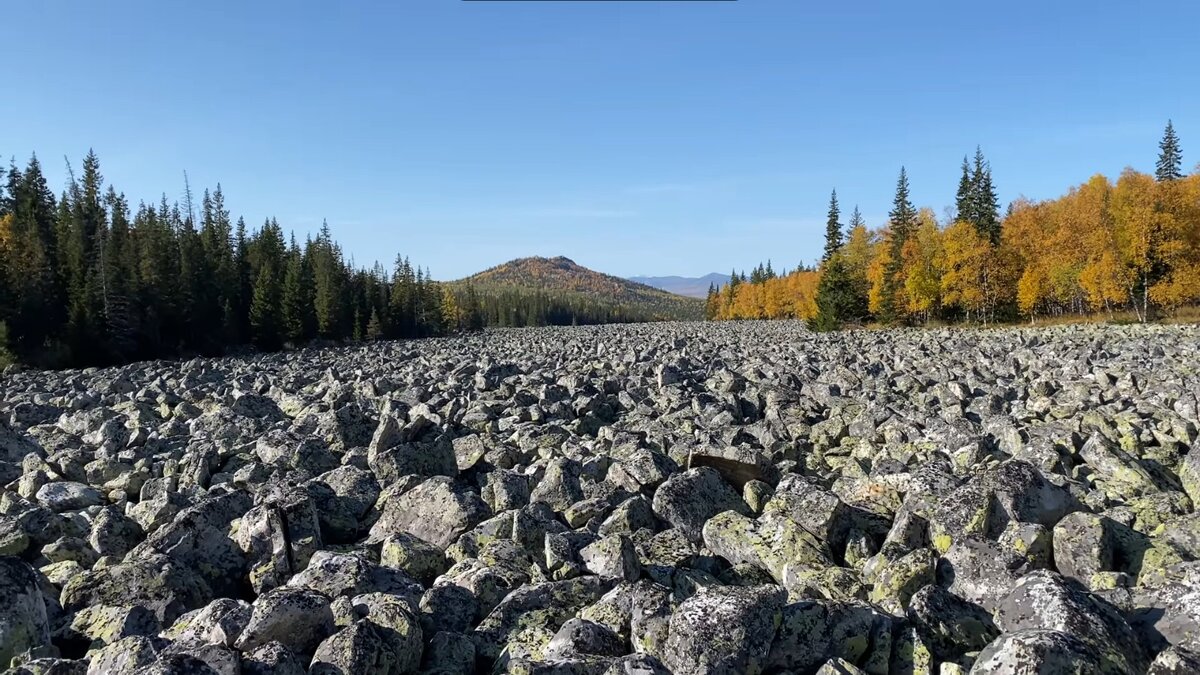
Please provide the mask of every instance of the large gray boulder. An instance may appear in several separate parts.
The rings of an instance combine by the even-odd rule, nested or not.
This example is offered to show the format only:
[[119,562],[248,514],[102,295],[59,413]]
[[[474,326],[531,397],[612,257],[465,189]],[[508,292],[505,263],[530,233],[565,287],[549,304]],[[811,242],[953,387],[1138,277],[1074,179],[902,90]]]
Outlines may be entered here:
[[764,671],[776,630],[781,620],[786,594],[776,587],[718,587],[703,588],[679,606],[671,617],[668,639],[662,654],[663,663],[674,672],[706,674],[739,672],[753,675]]
[[995,610],[996,623],[1004,631],[1009,633],[1029,629],[1046,629],[1066,633],[1090,645],[1107,671],[1115,672],[1142,672],[1150,665],[1141,641],[1118,610],[1063,577],[1045,570],[1037,570],[1021,578],[1011,593],[1002,600]]
[[334,632],[335,624],[329,597],[311,590],[285,587],[270,591],[255,600],[250,618],[234,645],[240,651],[247,652],[271,642],[279,642],[300,657],[309,657],[322,641]]
[[749,514],[749,510],[738,492],[721,478],[717,471],[709,467],[699,467],[673,476],[661,485],[655,492],[652,504],[655,514],[681,531],[694,541],[701,541],[704,524],[714,516],[725,511],[733,511],[740,514]]
[[36,571],[21,559],[3,555],[0,559],[0,612],[0,666],[6,667],[13,658],[27,651],[48,645],[50,641],[47,614]]
[[1133,671],[1114,670],[1104,663],[1094,647],[1090,644],[1069,633],[1050,629],[1032,628],[1003,634],[979,653],[970,671],[970,675],[1020,675],[1024,673],[1035,673],[1049,675],[1116,675]]
[[488,507],[476,493],[456,484],[449,477],[435,477],[427,480],[399,497],[383,505],[382,514],[370,531],[371,540],[380,541],[391,535],[407,533],[435,545],[444,550],[462,534],[487,518],[490,514]]

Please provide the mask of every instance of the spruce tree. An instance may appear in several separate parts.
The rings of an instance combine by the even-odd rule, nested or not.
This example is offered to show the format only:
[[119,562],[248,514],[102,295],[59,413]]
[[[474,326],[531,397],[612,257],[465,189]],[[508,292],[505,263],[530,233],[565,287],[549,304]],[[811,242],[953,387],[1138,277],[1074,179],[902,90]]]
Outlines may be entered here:
[[283,280],[281,328],[283,338],[294,345],[301,345],[313,336],[308,331],[312,321],[311,317],[313,312],[311,286],[308,282],[304,257],[293,235]]
[[973,223],[980,234],[986,237],[994,244],[999,242],[1001,223],[998,213],[998,199],[993,185],[990,165],[985,160],[981,150],[977,145],[971,181],[971,217],[969,222]]
[[371,312],[366,331],[366,340],[375,341],[382,339],[384,335],[383,331],[383,327],[378,308],[372,307]]
[[705,304],[705,316],[706,320],[716,320],[719,309],[719,293],[715,283],[711,282],[707,292]]
[[903,280],[899,279],[903,266],[902,253],[905,242],[915,232],[918,222],[917,212],[909,198],[909,184],[905,168],[901,167],[892,209],[889,213],[890,238],[889,257],[884,273],[881,309],[881,318],[886,322],[894,322],[897,317],[896,297]]
[[839,222],[840,212],[837,196],[836,189],[832,191],[828,210],[826,230],[825,245],[822,262],[827,262],[840,248],[843,242],[842,224]]
[[961,175],[956,197],[956,221],[973,222],[974,216],[972,200],[973,196],[973,181],[967,156],[964,154],[961,169]]
[[1162,139],[1159,144],[1160,152],[1156,165],[1156,180],[1161,182],[1177,180],[1183,177],[1182,168],[1182,154],[1179,141],[1174,129],[1172,121],[1168,120]]
[[865,227],[865,221],[860,212],[858,205],[855,206],[851,216],[848,229],[852,230],[859,226]]
[[261,349],[270,350],[278,349],[281,345],[280,336],[280,288],[272,262],[261,266],[255,284],[250,311],[250,322],[254,344]]
[[835,254],[823,267],[816,297],[817,313],[807,324],[810,329],[816,331],[829,331],[839,329],[844,323],[859,320],[866,315],[865,294],[859,287],[842,254]]
[[892,209],[889,213],[889,221],[894,231],[900,233],[902,239],[906,239],[916,229],[918,222],[918,214],[911,202],[909,194],[910,188],[905,168],[901,167]]

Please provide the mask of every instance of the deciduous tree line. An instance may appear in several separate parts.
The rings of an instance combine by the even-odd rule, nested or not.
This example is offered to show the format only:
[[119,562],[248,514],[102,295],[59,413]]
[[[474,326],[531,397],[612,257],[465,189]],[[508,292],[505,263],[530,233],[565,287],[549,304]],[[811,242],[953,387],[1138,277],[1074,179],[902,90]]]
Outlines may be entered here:
[[908,176],[902,168],[888,220],[879,230],[868,229],[855,207],[848,229],[841,224],[836,192],[830,200],[824,257],[817,271],[803,269],[781,277],[750,279],[735,274],[728,284],[710,290],[706,311],[709,319],[796,318],[807,320],[814,328],[829,329],[848,323],[917,324],[935,320],[987,323],[1021,318],[1129,312],[1142,322],[1200,301],[1200,172],[1184,175],[1179,139],[1169,122],[1163,136],[1154,176],[1126,169],[1115,182],[1099,174],[1060,198],[1043,201],[1015,200],[1001,219],[990,166],[978,149],[973,162],[964,159],[953,215],[941,223],[930,208],[916,209],[909,198]]

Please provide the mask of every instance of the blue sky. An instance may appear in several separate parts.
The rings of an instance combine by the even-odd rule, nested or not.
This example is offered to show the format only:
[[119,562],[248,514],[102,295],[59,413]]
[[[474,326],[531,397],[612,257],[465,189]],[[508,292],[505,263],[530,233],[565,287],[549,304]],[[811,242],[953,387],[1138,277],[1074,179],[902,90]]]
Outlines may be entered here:
[[361,265],[403,252],[442,278],[456,278],[520,255],[561,255],[615,275],[696,275],[773,260],[777,269],[818,257],[829,190],[836,187],[847,210],[857,202],[873,227],[883,221],[901,164],[910,172],[915,203],[941,211],[953,201],[961,157],[981,144],[993,167],[1001,199],[1054,197],[1098,171],[1114,176],[1125,166],[1151,170],[1164,123],[1173,117],[1189,168],[1200,160],[1200,2],[802,2],[798,0],[741,0],[737,2],[461,2],[457,0],[195,2],[191,1],[6,2],[0,26],[5,85],[0,104],[0,153],[21,163],[35,150],[58,186],[66,154],[78,165],[89,146],[99,154],[104,175],[134,201],[181,196],[185,169],[194,187],[222,183],[230,208],[255,227],[270,215],[301,236],[327,218],[337,238]]

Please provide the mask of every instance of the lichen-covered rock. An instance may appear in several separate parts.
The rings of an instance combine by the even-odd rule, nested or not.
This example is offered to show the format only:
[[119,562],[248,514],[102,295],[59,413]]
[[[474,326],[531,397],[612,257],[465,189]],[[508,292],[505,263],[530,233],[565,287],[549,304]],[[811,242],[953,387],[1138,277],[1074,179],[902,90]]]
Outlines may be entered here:
[[549,660],[566,659],[583,656],[615,657],[623,655],[625,651],[624,642],[619,635],[606,626],[581,619],[575,618],[564,623],[544,650],[544,657]]
[[77,639],[90,641],[96,648],[132,636],[151,636],[157,634],[163,627],[151,609],[141,605],[117,606],[96,604],[81,609],[72,616],[69,627],[64,633]]
[[57,513],[82,509],[104,503],[103,495],[97,490],[83,483],[68,481],[46,483],[37,491],[36,498],[38,503]]
[[113,508],[105,508],[98,513],[92,523],[91,530],[88,537],[88,542],[96,553],[101,556],[123,556],[137,545],[145,535],[136,521]]
[[943,556],[938,567],[939,582],[955,594],[990,611],[994,609],[1009,593],[1020,579],[1025,560],[1005,550],[996,542],[972,537],[955,542]]
[[370,621],[385,650],[390,653],[390,662],[395,672],[404,673],[416,672],[421,661],[424,635],[419,618],[406,599],[387,593],[368,593],[354,597],[352,603],[356,615]]
[[1094,432],[1079,451],[1079,456],[1103,480],[1102,491],[1113,499],[1129,500],[1138,496],[1159,491],[1159,487],[1149,472],[1133,457],[1099,432]]
[[287,583],[287,587],[304,588],[316,591],[330,598],[341,596],[351,597],[367,593],[381,592],[407,598],[414,606],[424,589],[419,584],[401,571],[375,564],[361,555],[335,553],[327,551],[318,551],[313,555],[304,571],[292,577]]
[[940,586],[928,585],[918,591],[911,597],[906,616],[938,659],[942,661],[955,661],[970,652],[979,651],[1001,634],[990,613],[979,606],[956,596]]
[[432,544],[444,550],[462,534],[487,518],[490,514],[487,506],[477,494],[454,484],[453,480],[447,477],[436,477],[428,480],[396,499],[384,504],[382,514],[370,531],[371,540],[380,541],[393,534],[408,533]]
[[228,675],[213,668],[203,660],[191,655],[180,653],[168,654],[164,653],[153,662],[134,670],[132,675]]
[[249,571],[249,582],[257,594],[282,586],[291,576],[306,568],[311,557],[322,547],[319,519],[311,496],[305,490],[287,490],[283,494],[273,496],[248,511],[232,525],[233,539],[244,555]]
[[270,642],[279,642],[299,656],[304,657],[311,655],[321,641],[334,632],[334,620],[329,597],[311,590],[285,587],[270,591],[255,600],[250,618],[234,645],[240,651],[247,652]]
[[909,600],[915,592],[934,582],[936,557],[930,549],[917,549],[886,565],[877,575],[876,580],[870,594],[870,601],[895,614],[900,615],[907,609]]
[[549,643],[563,623],[584,607],[594,602],[611,587],[611,582],[595,577],[583,577],[575,579],[529,585],[513,591],[476,627],[472,634],[478,657],[490,663],[515,658],[540,659]]
[[[482,608],[479,598],[469,588],[453,583],[437,584],[426,591],[419,602],[423,630],[429,633],[444,632],[464,633],[481,618]],[[487,608],[488,613],[503,597],[499,597]]]
[[87,669],[87,675],[106,675],[110,673],[126,673],[154,663],[169,643],[163,639],[146,636],[131,636],[111,643],[91,654]]
[[150,610],[160,624],[169,625],[185,612],[201,607],[211,599],[211,591],[203,580],[186,568],[175,563],[167,556],[153,554],[145,557],[86,572],[74,578],[62,589],[61,602],[64,610],[71,612],[95,605],[118,607],[142,606]]
[[309,671],[310,675],[342,675],[348,673],[377,673],[384,675],[403,672],[396,667],[392,651],[387,646],[377,627],[370,620],[362,619],[335,633],[321,643],[316,649]]
[[401,532],[389,536],[383,540],[380,555],[380,565],[397,569],[426,585],[431,584],[434,579],[446,571],[448,562],[442,549],[434,545],[406,532]]
[[22,560],[4,555],[0,560],[0,645],[0,664],[6,667],[14,657],[26,651],[50,644],[50,636],[46,609],[35,570]]
[[780,627],[771,646],[767,664],[772,671],[782,670],[804,672],[814,670],[827,660],[840,658],[873,672],[881,669],[886,672],[893,649],[892,635],[895,619],[864,603],[806,600],[784,606]]
[[184,642],[175,642],[164,649],[159,659],[170,658],[177,655],[189,657],[205,664],[213,671],[221,675],[241,675],[241,655],[224,644],[203,644]]
[[699,467],[673,476],[661,485],[655,492],[652,505],[654,513],[681,531],[694,541],[701,541],[704,524],[714,516],[725,511],[733,511],[740,514],[746,514],[750,511],[737,492],[723,480],[717,470],[707,467]]
[[807,572],[822,571],[832,565],[827,548],[797,522],[783,515],[765,513],[757,521],[733,511],[727,511],[713,517],[706,522],[703,529],[703,540],[708,549],[731,563],[752,563],[768,571],[777,582],[783,585],[795,596],[803,595],[808,591],[812,578]]
[[546,467],[543,477],[533,488],[530,495],[530,501],[545,503],[559,513],[585,497],[580,482],[581,467],[578,461],[562,457],[552,459]]
[[1093,646],[1071,634],[1051,629],[1032,628],[1003,634],[980,652],[970,671],[970,675],[1021,675],[1025,673],[1035,673],[1049,675],[1114,675],[1133,671],[1114,670],[1105,665],[1097,651]]
[[26,661],[17,666],[5,671],[5,675],[86,675],[88,667],[88,662],[80,660],[45,657]]
[[1179,648],[1171,647],[1159,653],[1147,671],[1147,675],[1187,675],[1200,672],[1200,653]]
[[466,636],[458,633],[437,632],[425,648],[420,672],[432,675],[472,675],[475,671],[475,652],[474,643]]
[[1200,504],[1200,451],[1194,443],[1192,448],[1184,457],[1180,465],[1178,474],[1180,482],[1185,492],[1194,504]]
[[626,535],[610,535],[584,547],[578,554],[588,572],[604,577],[627,581],[636,581],[640,574],[640,568],[636,551],[632,542]]
[[243,675],[305,675],[307,669],[303,662],[287,647],[278,641],[272,641],[261,645],[243,654],[242,663],[242,669]]
[[[1200,638],[1200,454],[1200,329],[1192,326],[1078,326],[989,330],[808,332],[797,322],[712,322],[485,331],[442,340],[387,342],[72,371],[9,370],[0,381],[0,550],[36,567],[26,599],[41,599],[48,638],[17,656],[24,673],[88,667],[130,672],[304,673],[322,642],[321,668],[408,672],[681,673],[733,659],[728,671],[909,673],[1022,672],[1029,669],[1111,672],[1183,667]],[[787,596],[778,629],[743,634],[736,648],[706,645],[682,654],[671,632],[703,597],[763,591]],[[269,607],[278,592],[314,599],[302,612]]]
[[1113,672],[1143,672],[1149,663],[1140,641],[1125,619],[1114,607],[1096,598],[1059,575],[1043,570],[1039,570],[1022,577],[1013,590],[995,609],[996,624],[1005,632],[1013,632],[1025,629],[1050,629],[1068,634],[1091,646],[1106,670]]
[[206,644],[218,644],[232,647],[250,620],[253,608],[247,602],[226,598],[219,598],[200,609],[184,614],[162,633],[162,637],[179,642]]
[[663,649],[662,661],[671,671],[683,673],[745,673],[753,675],[764,671],[774,636],[782,620],[782,612],[786,594],[776,587],[764,586],[751,588],[741,587],[715,587],[703,588],[679,606],[671,617],[667,642]]

